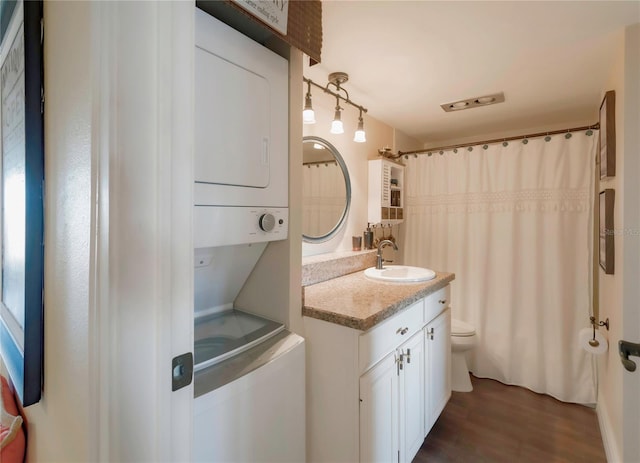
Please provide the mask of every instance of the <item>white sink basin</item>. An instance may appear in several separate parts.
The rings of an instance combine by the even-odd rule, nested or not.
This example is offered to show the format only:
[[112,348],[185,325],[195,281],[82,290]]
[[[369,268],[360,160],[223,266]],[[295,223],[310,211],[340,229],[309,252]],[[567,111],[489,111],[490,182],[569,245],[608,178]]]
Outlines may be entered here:
[[436,274],[433,270],[425,268],[400,265],[389,265],[381,269],[377,269],[374,267],[368,268],[364,271],[365,277],[375,280],[381,281],[402,283],[405,282],[421,282],[430,280],[435,278]]

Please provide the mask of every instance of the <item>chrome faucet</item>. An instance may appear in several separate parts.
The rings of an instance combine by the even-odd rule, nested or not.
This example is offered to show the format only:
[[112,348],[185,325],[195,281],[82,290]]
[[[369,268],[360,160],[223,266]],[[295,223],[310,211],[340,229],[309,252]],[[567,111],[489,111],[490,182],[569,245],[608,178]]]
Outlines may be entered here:
[[387,239],[380,241],[377,248],[377,258],[376,269],[383,269],[383,263],[388,262],[392,262],[390,261],[385,261],[382,256],[382,249],[387,245],[392,245],[395,251],[399,250],[398,249],[397,245],[392,241],[388,239]]

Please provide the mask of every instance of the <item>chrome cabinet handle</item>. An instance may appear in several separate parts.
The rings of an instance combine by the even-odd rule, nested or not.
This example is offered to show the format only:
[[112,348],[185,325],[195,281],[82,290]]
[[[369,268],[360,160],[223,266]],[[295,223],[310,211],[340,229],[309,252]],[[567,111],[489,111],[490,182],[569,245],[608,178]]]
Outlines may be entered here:
[[407,349],[406,357],[407,359],[407,363],[410,363],[411,353],[410,354],[410,349]]
[[445,299],[437,301],[441,304],[446,304],[447,300]]
[[407,327],[402,328],[402,327],[397,329],[396,334],[404,335],[408,332],[409,328]]
[[434,338],[434,328],[432,328],[434,327],[430,328],[429,332],[430,338],[432,341]]

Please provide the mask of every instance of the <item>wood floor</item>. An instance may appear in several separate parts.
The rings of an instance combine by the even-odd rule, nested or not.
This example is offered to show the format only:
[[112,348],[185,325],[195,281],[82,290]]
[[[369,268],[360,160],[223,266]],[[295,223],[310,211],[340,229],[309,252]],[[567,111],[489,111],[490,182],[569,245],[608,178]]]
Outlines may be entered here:
[[585,406],[563,403],[549,396],[537,394],[524,388],[508,386],[494,380],[471,378],[475,390],[470,393],[453,392],[450,400],[416,456],[412,463],[481,463],[485,462],[554,463],[566,462],[607,463],[595,411]]

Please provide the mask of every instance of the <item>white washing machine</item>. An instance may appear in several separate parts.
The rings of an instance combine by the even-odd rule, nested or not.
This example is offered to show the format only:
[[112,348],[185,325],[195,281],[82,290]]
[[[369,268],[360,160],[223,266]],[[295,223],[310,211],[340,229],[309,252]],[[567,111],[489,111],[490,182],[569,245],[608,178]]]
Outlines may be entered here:
[[255,347],[211,367],[195,372],[194,432],[193,460],[199,462],[304,462],[305,456],[305,345],[302,337],[284,330]]

